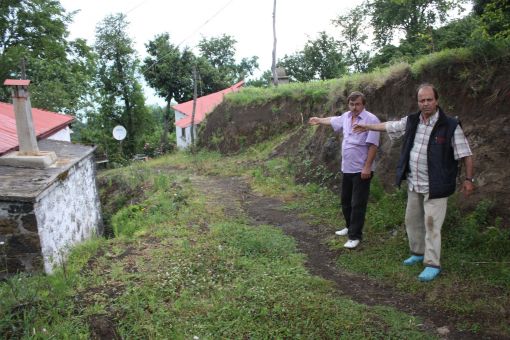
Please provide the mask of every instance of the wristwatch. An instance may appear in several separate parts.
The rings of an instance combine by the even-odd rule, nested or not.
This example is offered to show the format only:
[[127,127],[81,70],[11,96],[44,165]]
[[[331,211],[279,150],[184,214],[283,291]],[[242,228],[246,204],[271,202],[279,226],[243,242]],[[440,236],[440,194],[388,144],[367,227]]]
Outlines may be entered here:
[[475,183],[475,179],[473,178],[467,177],[466,176],[465,181],[469,181],[473,183]]

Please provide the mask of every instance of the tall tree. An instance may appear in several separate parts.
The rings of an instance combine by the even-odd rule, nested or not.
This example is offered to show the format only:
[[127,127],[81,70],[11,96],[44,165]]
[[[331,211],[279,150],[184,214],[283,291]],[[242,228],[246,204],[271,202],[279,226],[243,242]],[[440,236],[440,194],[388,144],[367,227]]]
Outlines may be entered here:
[[480,26],[481,34],[487,39],[494,40],[498,40],[510,42],[510,2],[507,0],[475,0],[473,9],[480,19]]
[[[199,43],[200,56],[207,60],[217,73],[216,77],[219,81],[213,92],[223,89],[229,86],[247,76],[253,74],[254,70],[258,68],[258,57],[254,56],[250,58],[243,58],[239,64],[236,64],[235,58],[236,50],[235,45],[237,42],[233,37],[223,34],[221,37],[203,38]],[[197,71],[202,75],[202,69]]]
[[345,14],[339,16],[332,21],[335,26],[340,28],[341,38],[339,42],[346,54],[346,63],[356,72],[362,72],[366,70],[370,55],[369,51],[365,49],[367,44],[368,35],[366,31],[368,18],[367,13],[367,9],[365,5],[359,5],[350,10]]
[[319,37],[314,40],[308,40],[303,49],[303,50],[289,56],[286,55],[278,64],[286,69],[289,76],[294,80],[301,81],[322,80],[336,78],[346,73],[346,64],[342,55],[340,43],[333,38],[329,36],[324,32],[319,32]]
[[144,76],[150,86],[155,89],[158,95],[166,100],[166,107],[164,117],[163,130],[161,138],[161,143],[164,151],[168,150],[168,136],[170,123],[172,115],[170,105],[172,98],[179,102],[186,101],[191,98],[193,91],[193,84],[190,75],[195,56],[187,49],[181,52],[177,47],[170,42],[170,37],[168,33],[164,33],[155,37],[155,39],[146,44],[146,48],[148,55],[144,61]]
[[376,46],[381,47],[391,42],[396,33],[401,32],[405,34],[405,39],[411,44],[418,39],[420,34],[428,31],[430,27],[441,22],[445,22],[451,9],[460,8],[460,6],[465,0],[367,0],[366,5],[371,15],[371,23],[374,30],[375,40]]
[[[96,28],[96,39],[95,48],[98,55],[98,73],[97,80],[100,91],[100,103],[99,116],[94,117],[99,119],[105,135],[109,137],[111,129],[119,123],[127,129],[127,135],[123,150],[124,155],[131,156],[143,143],[143,138],[149,117],[145,104],[142,88],[137,78],[138,66],[139,62],[133,47],[133,43],[127,34],[128,23],[124,14],[108,15]],[[112,142],[111,137],[107,139]]]
[[[32,80],[31,89],[31,101],[34,106],[56,111],[70,112],[74,113],[86,106],[86,96],[91,90],[91,83],[95,70],[94,56],[91,49],[84,40],[66,41],[68,35],[67,26],[72,21],[72,14],[66,13],[58,1],[54,0],[33,0],[29,1],[9,0],[1,0],[0,5],[0,81],[9,78],[20,78],[20,63],[21,59],[26,59],[26,77]],[[0,100],[8,101],[10,95],[3,86],[0,90]]]

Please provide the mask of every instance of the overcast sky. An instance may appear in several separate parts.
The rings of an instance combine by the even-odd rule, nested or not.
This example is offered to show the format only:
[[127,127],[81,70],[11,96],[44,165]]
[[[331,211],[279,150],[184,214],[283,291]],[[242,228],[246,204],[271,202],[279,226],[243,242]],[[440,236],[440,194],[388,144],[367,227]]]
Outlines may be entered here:
[[[245,57],[258,56],[260,68],[259,75],[264,71],[270,69],[273,40],[272,22],[273,0],[186,0],[182,1],[162,0],[61,0],[61,4],[68,11],[81,10],[74,17],[74,21],[69,27],[71,39],[84,38],[93,44],[96,24],[108,15],[121,12],[127,14],[130,29],[128,33],[133,40],[140,57],[145,57],[145,44],[158,34],[168,32],[172,43],[194,48],[202,37],[215,37],[225,34],[232,36],[237,40],[236,48],[238,60]],[[330,21],[362,1],[360,0],[341,1],[335,0],[319,0],[309,1],[287,0],[277,0],[276,19],[277,49],[277,58],[301,50],[308,39],[315,39],[319,31],[325,31],[338,38],[337,30]],[[162,103],[162,100],[157,100],[151,92],[146,89],[147,103]]]

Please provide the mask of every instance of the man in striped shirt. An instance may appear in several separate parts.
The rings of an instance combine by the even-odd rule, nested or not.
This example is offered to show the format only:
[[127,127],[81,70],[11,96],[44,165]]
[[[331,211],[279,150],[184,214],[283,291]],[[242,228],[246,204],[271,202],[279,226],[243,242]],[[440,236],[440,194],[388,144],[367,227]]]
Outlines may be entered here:
[[405,220],[411,253],[410,257],[404,261],[404,265],[413,265],[420,262],[424,262],[425,268],[419,276],[419,281],[430,281],[436,278],[440,272],[441,230],[446,214],[447,198],[455,192],[456,180],[458,172],[458,159],[464,163],[465,173],[461,191],[468,196],[473,190],[473,167],[472,154],[467,140],[457,119],[445,115],[438,105],[438,93],[432,84],[423,84],[418,88],[417,97],[420,112],[409,115],[397,121],[375,124],[359,124],[353,128],[355,132],[375,131],[386,131],[391,139],[403,137],[403,143],[399,163],[397,169],[397,185],[404,179],[408,181],[408,195]]

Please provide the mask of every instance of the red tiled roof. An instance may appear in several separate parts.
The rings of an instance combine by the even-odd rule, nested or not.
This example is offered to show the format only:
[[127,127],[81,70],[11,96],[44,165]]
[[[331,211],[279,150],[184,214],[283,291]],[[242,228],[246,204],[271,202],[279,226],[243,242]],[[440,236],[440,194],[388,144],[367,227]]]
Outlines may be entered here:
[[[32,113],[35,131],[37,139],[42,139],[52,135],[69,125],[75,118],[69,115],[60,114],[35,108],[32,108]],[[1,155],[18,148],[18,139],[16,129],[16,125],[14,109],[13,105],[8,103],[0,102],[0,155]]]
[[[211,112],[214,108],[222,102],[225,94],[233,92],[237,92],[244,84],[244,81],[241,81],[236,84],[228,88],[221,91],[197,98],[196,103],[195,115],[194,122],[195,125],[203,121],[206,115]],[[175,122],[176,126],[183,128],[189,127],[191,124],[191,119],[193,108],[193,100],[179,104],[173,106],[171,107],[175,110],[187,116]]]
[[9,86],[27,86],[30,84],[30,80],[18,79],[7,79],[4,81],[4,85]]

